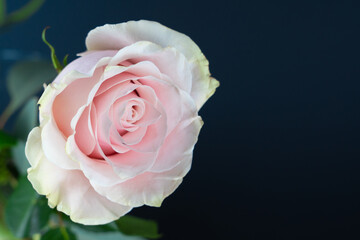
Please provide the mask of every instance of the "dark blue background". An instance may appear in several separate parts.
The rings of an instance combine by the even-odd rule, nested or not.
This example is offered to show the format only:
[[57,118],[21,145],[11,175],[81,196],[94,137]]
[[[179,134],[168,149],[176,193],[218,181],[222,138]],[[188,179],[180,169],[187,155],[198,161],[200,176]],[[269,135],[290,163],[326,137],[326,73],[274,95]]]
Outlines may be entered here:
[[[49,24],[48,38],[56,48],[59,56],[69,53],[73,54],[85,50],[84,40],[88,31],[99,25],[141,19],[155,20],[190,36],[201,48],[209,60],[212,74],[222,84],[215,94],[200,111],[205,123],[194,153],[193,167],[178,190],[166,200],[161,208],[145,207],[133,210],[133,214],[158,220],[165,239],[360,239],[359,225],[360,221],[360,162],[359,132],[360,120],[360,48],[360,7],[357,1],[331,1],[306,3],[302,1],[289,1],[285,2],[228,0],[214,1],[139,1],[79,1],[64,0],[47,2],[38,13],[27,22],[17,26],[0,37],[0,48],[18,48],[27,52],[37,51],[46,57],[49,51],[40,38],[41,30]],[[3,83],[1,83],[1,109],[5,106]]]

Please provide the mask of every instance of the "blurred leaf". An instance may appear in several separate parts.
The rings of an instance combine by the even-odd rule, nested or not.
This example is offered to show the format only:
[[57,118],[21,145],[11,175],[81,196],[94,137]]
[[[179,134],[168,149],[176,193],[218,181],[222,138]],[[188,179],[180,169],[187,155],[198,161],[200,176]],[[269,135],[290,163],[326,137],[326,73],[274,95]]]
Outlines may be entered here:
[[11,98],[10,103],[6,110],[4,114],[8,117],[21,106],[31,97],[37,93],[43,88],[43,84],[49,82],[55,78],[56,74],[50,63],[43,61],[24,61],[16,64],[10,69],[9,74],[7,78],[7,86],[10,97]]
[[71,226],[72,231],[76,234],[77,238],[77,240],[123,240],[146,240],[145,238],[137,236],[127,236],[120,232],[100,232],[102,231],[97,232],[91,231],[87,231],[78,224],[75,226]]
[[17,240],[5,226],[1,225],[0,226],[0,240]]
[[6,18],[6,0],[0,0],[0,26],[3,25]]
[[9,26],[23,21],[27,19],[31,16],[42,6],[45,1],[46,0],[30,0],[28,3],[19,9],[9,14],[8,15],[4,20],[2,24],[2,26]]
[[158,232],[158,227],[156,222],[152,220],[147,220],[133,216],[127,215],[125,215],[115,222],[117,225],[119,230],[123,233],[127,235],[131,235],[140,236],[147,238],[154,239],[160,238],[161,236]]
[[32,97],[26,104],[22,109],[17,118],[14,125],[14,129],[13,131],[15,136],[20,139],[26,141],[29,133],[34,127],[38,125],[38,105],[37,107],[38,98],[36,97]]
[[113,223],[102,225],[94,225],[94,226],[78,224],[73,222],[71,222],[71,225],[75,225],[80,228],[89,232],[114,232],[118,231],[117,225]]
[[13,160],[16,167],[20,174],[26,174],[28,169],[30,165],[25,155],[25,144],[27,137],[29,133],[38,123],[38,116],[37,97],[32,97],[23,108],[19,114],[14,125],[14,135],[20,139],[16,145],[16,146],[11,149]]
[[[62,228],[55,228],[57,229],[52,229],[45,233],[41,238],[41,240],[75,240],[77,239],[74,233],[73,233],[67,228],[65,229],[66,228],[60,229]],[[68,237],[64,237],[64,234],[67,236]],[[64,233],[64,229],[66,232],[67,233]]]
[[16,140],[16,139],[8,134],[1,130],[0,131],[0,149],[11,147],[15,145],[17,141]]
[[31,166],[30,165],[25,155],[25,142],[21,140],[20,140],[15,147],[11,148],[12,155],[13,161],[18,171],[21,175],[23,175],[27,173],[27,169]]
[[26,176],[22,176],[19,180],[18,184],[16,188],[10,197],[5,208],[5,220],[11,232],[17,237],[21,238],[25,236],[26,232],[27,225],[31,215],[32,210],[35,204],[38,197],[37,193],[36,193],[31,184],[28,180]]
[[[11,178],[11,174],[9,170],[7,165],[10,157],[10,153],[9,149],[0,149],[0,186],[4,186],[9,183]],[[2,192],[0,192],[0,205],[1,203],[1,198]],[[1,188],[0,191],[2,190]]]
[[[45,44],[50,48],[51,53],[51,57],[53,66],[58,73],[63,69],[63,67],[59,61],[55,53],[55,49],[54,48],[46,39],[46,30],[50,27],[45,27],[42,33],[42,39]],[[66,55],[63,61],[64,63],[67,62],[67,56],[69,55]]]
[[45,196],[40,196],[37,200],[35,205],[31,214],[31,218],[28,225],[28,236],[31,236],[37,233],[39,233],[44,229],[46,228],[53,210],[48,205],[48,201]]

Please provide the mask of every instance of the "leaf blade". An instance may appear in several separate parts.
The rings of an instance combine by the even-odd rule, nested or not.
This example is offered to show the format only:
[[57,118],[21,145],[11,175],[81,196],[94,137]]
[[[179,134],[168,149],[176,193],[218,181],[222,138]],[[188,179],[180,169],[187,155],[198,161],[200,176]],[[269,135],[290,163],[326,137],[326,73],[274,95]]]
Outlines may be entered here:
[[28,181],[26,176],[22,176],[19,180],[18,185],[10,197],[6,205],[5,210],[5,221],[11,232],[17,237],[21,238],[25,236],[26,232],[27,225],[31,215],[32,210],[36,202],[38,195],[34,190],[30,182]]
[[29,133],[32,129],[38,125],[38,105],[37,107],[38,98],[36,97],[32,97],[25,105],[21,110],[15,122],[13,130],[14,135],[18,138],[24,141],[26,141]]
[[55,228],[57,229],[52,229],[45,233],[41,238],[41,240],[75,240],[77,239],[75,235],[67,228],[65,230],[67,234],[67,237],[64,237],[64,234],[62,229],[60,228]]
[[156,222],[152,220],[148,220],[133,216],[127,215],[120,218],[120,219],[116,221],[116,224],[119,230],[123,233],[127,235],[137,236],[141,236],[147,238],[153,239],[157,239],[161,237],[161,234],[158,233],[158,227]]
[[23,21],[27,19],[33,15],[43,4],[46,1],[44,0],[31,0],[25,5],[19,9],[11,13],[4,19],[3,26],[9,26]]
[[6,82],[7,87],[10,97],[10,104],[7,110],[9,116],[13,113],[21,106],[30,98],[37,93],[43,88],[43,84],[52,81],[56,76],[56,72],[53,68],[51,64],[45,61],[25,61],[15,64],[10,70]]
[[1,130],[0,131],[0,149],[2,149],[14,146],[17,142],[17,140],[15,138]]

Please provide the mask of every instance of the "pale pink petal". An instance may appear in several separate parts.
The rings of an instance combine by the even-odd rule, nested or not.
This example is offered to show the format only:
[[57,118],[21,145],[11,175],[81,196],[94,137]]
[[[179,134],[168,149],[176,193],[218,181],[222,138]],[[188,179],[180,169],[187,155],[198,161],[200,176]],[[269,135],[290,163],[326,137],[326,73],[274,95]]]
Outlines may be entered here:
[[166,116],[163,112],[161,116],[157,121],[157,122],[151,125],[147,126],[147,130],[145,134],[139,143],[132,145],[128,145],[128,148],[134,151],[139,152],[157,152],[163,143],[166,136],[167,128],[166,122],[167,120]]
[[173,84],[177,85],[180,88],[190,93],[192,82],[192,75],[190,65],[184,55],[176,50],[175,48],[169,47],[164,48],[158,45],[151,42],[141,41],[125,47],[118,52],[112,59],[108,65],[115,65],[126,60],[130,61],[134,63],[140,63],[145,61],[152,62],[159,70],[163,74],[167,75]]
[[139,21],[131,21],[124,23],[112,25],[108,24],[97,28],[89,32],[86,41],[87,50],[118,50],[140,41],[149,41],[164,47],[173,47],[180,52],[184,54],[191,66],[190,66],[193,77],[192,78],[192,86],[191,95],[194,99],[199,110],[219,85],[218,81],[210,77],[208,60],[205,57],[198,46],[187,36],[164,26],[156,22],[141,20]]
[[75,139],[78,146],[83,152],[87,155],[91,154],[94,150],[96,145],[96,142],[94,136],[91,131],[91,123],[89,119],[90,115],[90,108],[88,105],[81,114],[76,126]]
[[[117,130],[111,129],[112,125],[109,123],[107,124],[101,124],[101,130],[96,131],[95,137],[98,139],[97,145],[98,148],[98,152],[103,160],[100,162],[95,162],[90,159],[86,156],[82,156],[77,148],[71,144],[72,139],[70,137],[68,146],[70,156],[76,154],[76,159],[81,159],[80,164],[86,175],[90,180],[96,178],[104,184],[106,185],[109,184],[109,180],[114,177],[112,173],[108,173],[112,176],[102,176],[95,172],[97,167],[102,161],[103,165],[109,165],[107,166],[99,166],[105,168],[109,171],[108,166],[110,166],[116,173],[118,179],[113,180],[113,184],[119,181],[130,178],[147,170],[152,166],[156,158],[157,152],[137,153],[133,151],[124,152],[124,153],[107,154],[106,149],[104,151],[104,146],[100,146],[101,142],[106,141],[108,147],[113,147],[107,143],[109,143],[110,136],[102,136],[109,139],[101,140],[97,135],[98,132],[107,133],[113,133]],[[98,126],[94,126],[98,129]],[[96,107],[94,107],[95,112]],[[98,169],[100,172],[102,171]]]
[[67,170],[59,167],[46,159],[42,152],[42,147],[40,142],[41,128],[35,128],[30,135],[26,148],[26,154],[33,166],[28,170],[28,177],[33,186],[39,194],[44,195],[48,198],[49,206],[53,207],[57,206],[57,209],[69,215],[74,222],[90,225],[105,224],[113,221],[124,215],[131,210],[131,207],[124,206],[113,202],[102,196],[95,191],[86,178],[80,170]]
[[200,117],[196,117],[192,119],[187,119],[181,122],[170,134],[165,140],[163,145],[160,150],[159,154],[155,163],[149,171],[154,172],[163,172],[169,170],[173,168],[180,163],[190,155],[192,155],[193,150],[198,138],[199,133],[203,123],[202,122]]
[[[134,131],[125,133],[125,134],[121,136],[122,140],[122,146],[123,144],[128,145],[133,145],[138,143],[142,140],[145,135],[147,131],[147,127],[145,126],[141,127],[139,127]],[[114,138],[113,139],[111,135],[111,142],[115,144],[119,144],[118,140],[120,140],[116,137]]]
[[117,52],[116,50],[109,50],[107,51],[99,51],[89,52],[86,56],[78,58],[68,64],[60,73],[56,78],[54,81],[55,83],[59,83],[64,81],[65,77],[75,71],[75,72],[87,75],[87,76],[91,76],[96,67],[100,67],[106,64]]
[[119,66],[107,66],[103,75],[103,80],[100,87],[98,89],[96,95],[99,95],[108,90],[112,88],[113,86],[126,81],[132,80],[136,80],[141,77],[148,76],[156,77],[157,78],[161,78],[162,76],[157,67],[152,63],[147,61],[144,61],[127,67]]
[[[53,102],[57,95],[59,95],[68,85],[77,80],[84,78],[88,78],[93,76],[95,70],[103,66],[107,65],[113,55],[116,54],[116,51],[106,51],[102,52],[95,52],[87,54],[88,56],[80,58],[70,63],[66,66],[52,83],[47,86],[44,92],[39,100],[38,104],[40,104],[39,111],[40,109],[40,123],[44,117],[48,117],[52,115],[53,106]],[[79,68],[79,71],[75,70]]]
[[183,177],[187,174],[191,167],[192,154],[187,154],[181,162],[173,168],[165,172],[157,173],[146,172],[128,180],[111,186],[102,186],[95,183],[93,185],[97,192],[105,196],[112,201],[128,206],[136,207],[144,205],[159,207],[165,198],[175,191],[182,181]]
[[83,153],[77,146],[75,141],[74,136],[69,136],[66,146],[66,152],[70,157],[79,161],[80,167],[84,174],[89,180],[92,183],[96,183],[100,185],[106,186],[110,186],[117,183],[121,182],[123,181],[119,177],[115,172],[112,166],[102,159],[96,159],[88,156]]
[[137,81],[139,81],[142,84],[150,87],[159,101],[161,105],[166,113],[167,119],[167,134],[178,124],[181,119],[183,109],[182,105],[182,101],[180,91],[177,87],[165,81],[150,77],[144,77]]
[[94,86],[100,79],[103,72],[103,68],[98,68],[91,77],[79,79],[69,84],[60,94],[55,97],[53,104],[53,115],[59,129],[63,134],[67,137],[73,133],[73,129],[71,127],[71,121],[74,116],[80,107],[87,103],[90,91],[92,90]]
[[173,30],[156,22],[144,20],[138,21],[129,21],[129,22],[111,25],[110,23],[103,26],[95,28],[94,30],[90,31],[86,39],[86,45],[88,50],[118,50],[139,41],[149,41],[164,47],[170,46],[175,48],[186,56],[189,60],[201,58],[202,53],[198,46],[186,35]]
[[129,152],[115,154],[108,156],[103,156],[106,160],[113,168],[115,172],[116,172],[120,179],[125,180],[136,176],[150,169],[156,160],[157,152],[143,152],[127,151]]
[[[135,119],[132,119],[134,125],[137,126],[147,126],[152,124],[156,122],[161,116],[161,112],[155,108],[155,106],[149,102],[145,100],[143,100],[143,109],[139,107],[143,112],[139,113],[139,117],[138,115]],[[140,88],[137,89],[139,89],[138,92],[140,92]],[[136,111],[139,112],[139,111],[140,110]]]

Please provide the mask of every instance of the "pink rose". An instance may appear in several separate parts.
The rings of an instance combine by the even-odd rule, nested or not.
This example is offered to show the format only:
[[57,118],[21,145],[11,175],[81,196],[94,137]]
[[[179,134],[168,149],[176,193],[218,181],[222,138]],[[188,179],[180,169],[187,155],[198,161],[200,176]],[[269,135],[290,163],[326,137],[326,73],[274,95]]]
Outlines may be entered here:
[[79,58],[69,64],[45,90],[40,100],[40,126],[33,129],[29,135],[26,147],[26,155],[31,165],[28,171],[28,177],[38,193],[47,196],[50,205],[69,215],[73,221],[85,224],[102,224],[110,222],[129,212],[132,208],[144,205],[160,206],[163,200],[175,190],[191,167],[192,154],[202,123],[198,111],[219,85],[215,79],[210,77],[208,62],[198,47],[189,37],[155,22],[141,20],[113,25],[105,25],[90,31],[86,39],[87,51],[81,54]]

